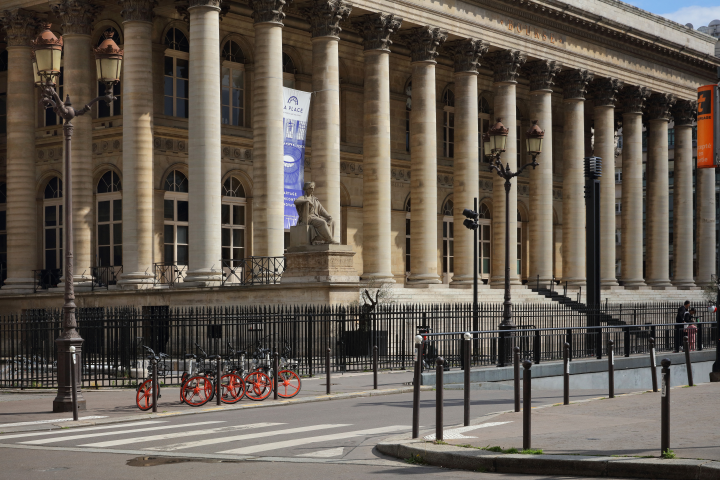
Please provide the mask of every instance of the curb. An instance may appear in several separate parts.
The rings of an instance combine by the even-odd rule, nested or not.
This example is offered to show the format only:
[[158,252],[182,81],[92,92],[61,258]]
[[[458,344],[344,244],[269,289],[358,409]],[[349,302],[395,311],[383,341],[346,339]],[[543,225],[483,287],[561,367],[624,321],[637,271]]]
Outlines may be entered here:
[[[0,441],[3,434],[11,433],[53,430],[137,421],[144,420],[218,412],[222,411],[239,410],[274,407],[337,400],[407,393],[413,392],[413,387],[404,387],[395,389],[373,390],[326,395],[285,400],[256,402],[239,405],[224,405],[208,408],[196,409],[189,406],[187,411],[181,411],[161,413],[137,414],[126,416],[92,420],[66,421],[66,422],[31,425],[19,427],[11,427],[0,432]],[[432,391],[434,386],[421,386],[420,391]]]
[[484,472],[546,475],[643,478],[676,480],[708,480],[720,478],[720,462],[708,460],[643,458],[560,455],[534,455],[508,454],[498,455],[486,451],[448,445],[440,445],[415,439],[417,440],[387,440],[379,443],[375,446],[381,453],[401,459],[405,459],[418,454],[426,464],[442,467]]

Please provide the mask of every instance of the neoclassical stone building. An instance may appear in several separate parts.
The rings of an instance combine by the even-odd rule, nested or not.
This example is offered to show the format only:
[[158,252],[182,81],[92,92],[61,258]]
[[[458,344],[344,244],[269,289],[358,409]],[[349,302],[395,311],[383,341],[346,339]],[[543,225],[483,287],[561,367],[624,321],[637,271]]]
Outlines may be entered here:
[[[510,256],[514,283],[559,280],[578,286],[585,284],[585,222],[583,157],[592,153],[605,159],[602,181],[602,285],[630,288],[689,288],[709,281],[716,268],[714,170],[698,171],[697,188],[702,207],[693,226],[692,134],[698,86],[716,82],[715,38],[614,0],[466,0],[461,2],[334,0],[250,0],[246,2],[211,0],[63,0],[57,1],[5,0],[2,17],[7,46],[0,57],[4,134],[1,171],[4,219],[0,247],[7,277],[0,293],[20,295],[28,305],[37,299],[38,278],[62,267],[62,128],[54,112],[41,109],[33,82],[30,42],[45,21],[64,39],[63,72],[59,87],[77,106],[104,92],[96,81],[91,50],[109,29],[124,51],[123,76],[112,105],[95,104],[92,115],[76,118],[73,138],[75,267],[77,289],[89,288],[95,267],[112,266],[119,272],[115,295],[160,287],[169,264],[181,272],[183,290],[196,288],[207,302],[222,282],[223,259],[283,256],[286,240],[283,218],[283,86],[313,92],[307,136],[305,179],[317,182],[316,194],[337,223],[336,240],[353,247],[359,276],[413,286],[439,284],[468,288],[473,277],[473,236],[462,226],[463,212],[478,197],[481,216],[479,273],[491,285],[503,284],[506,209],[502,179],[491,173],[482,154],[482,135],[499,118],[511,130],[502,160],[513,168],[528,161],[523,137],[534,119],[546,133],[539,167],[514,180],[510,198]],[[669,271],[668,121],[674,120],[674,263]],[[617,128],[622,127],[622,213],[616,219],[614,162]],[[643,124],[648,129],[646,224],[643,220]],[[616,277],[616,227],[622,231],[622,276]],[[692,229],[697,229],[697,250],[693,253]],[[243,293],[234,293],[228,301],[241,301]],[[693,255],[700,266],[693,276]]]

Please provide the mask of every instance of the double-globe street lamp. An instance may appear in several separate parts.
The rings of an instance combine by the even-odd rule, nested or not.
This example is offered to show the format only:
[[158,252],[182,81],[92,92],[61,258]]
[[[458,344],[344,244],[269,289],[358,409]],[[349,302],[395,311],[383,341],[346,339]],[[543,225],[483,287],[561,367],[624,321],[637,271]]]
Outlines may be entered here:
[[[52,33],[50,24],[45,24],[44,29],[32,43],[32,54],[35,82],[41,93],[41,103],[44,108],[51,108],[63,121],[63,129],[65,144],[65,156],[64,160],[65,174],[64,199],[65,221],[64,231],[65,259],[64,279],[65,285],[62,331],[56,341],[58,353],[58,391],[53,403],[53,412],[64,412],[73,411],[72,392],[76,385],[71,385],[69,368],[74,368],[75,378],[81,379],[80,360],[76,363],[72,362],[70,348],[74,346],[78,358],[81,358],[81,348],[83,340],[77,330],[73,269],[73,218],[71,140],[73,131],[72,119],[90,111],[93,104],[99,101],[104,101],[109,104],[116,99],[112,94],[114,85],[119,82],[122,63],[123,53],[113,39],[113,31],[105,32],[105,40],[94,50],[98,81],[105,84],[107,95],[97,97],[80,109],[73,108],[69,96],[63,101],[59,96],[55,88],[60,69],[63,46],[63,41]],[[85,409],[85,400],[78,390],[77,404],[79,409]]]

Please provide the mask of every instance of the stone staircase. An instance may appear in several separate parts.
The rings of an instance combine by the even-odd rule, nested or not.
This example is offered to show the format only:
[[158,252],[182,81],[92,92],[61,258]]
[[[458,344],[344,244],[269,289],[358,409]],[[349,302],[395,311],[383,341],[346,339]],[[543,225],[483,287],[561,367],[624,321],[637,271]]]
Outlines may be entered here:
[[[445,284],[435,285],[425,288],[408,288],[401,284],[396,286],[392,289],[393,295],[393,300],[398,303],[415,303],[422,304],[445,303],[471,303],[473,299],[473,289],[450,288]],[[525,286],[511,286],[511,294],[513,303],[553,303],[550,299],[538,295]],[[491,288],[486,285],[479,285],[478,294],[478,301],[482,303],[502,303],[504,299],[504,288]]]

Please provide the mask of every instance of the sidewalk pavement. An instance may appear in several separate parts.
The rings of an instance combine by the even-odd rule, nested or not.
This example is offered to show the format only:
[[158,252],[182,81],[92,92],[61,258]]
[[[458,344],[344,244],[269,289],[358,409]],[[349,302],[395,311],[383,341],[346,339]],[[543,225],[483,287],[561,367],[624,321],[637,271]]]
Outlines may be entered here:
[[[572,403],[567,406],[561,404],[532,408],[532,449],[542,449],[543,455],[517,455],[499,454],[478,448],[490,446],[523,449],[523,413],[503,413],[485,416],[475,420],[470,427],[445,427],[444,434],[446,445],[433,445],[434,431],[421,432],[421,439],[411,441],[408,436],[387,439],[377,447],[381,452],[403,458],[418,454],[429,463],[451,468],[484,469],[497,472],[628,476],[636,478],[720,478],[720,420],[716,414],[720,389],[720,383],[707,383],[689,387],[671,388],[671,448],[679,460],[660,459],[660,393],[641,392]],[[476,428],[483,423],[496,424],[485,428]]]
[[[52,427],[55,420],[72,418],[72,413],[52,413],[52,404],[56,391],[49,389],[0,390],[0,432],[7,432],[11,430],[25,430],[41,426]],[[331,399],[411,392],[412,370],[382,372],[378,373],[378,391],[373,390],[373,373],[333,373],[331,379]],[[79,411],[79,417],[96,417],[89,420],[128,418],[134,420],[140,415],[147,417],[150,412],[143,412],[137,408],[135,401],[136,388],[102,388],[100,389],[83,389],[83,395],[86,401],[86,410]],[[300,403],[308,401],[327,401],[326,388],[326,376],[322,375],[311,378],[303,378],[300,392],[294,399],[273,401],[272,393],[265,401],[256,402],[245,398],[233,405],[223,405],[223,408],[253,408],[288,403]],[[178,413],[196,413],[216,406],[214,400],[199,408],[194,408],[179,402],[180,387],[161,388],[161,397],[158,402],[158,413],[174,414]],[[64,421],[62,425],[71,425]],[[427,390],[433,387],[422,387]]]

